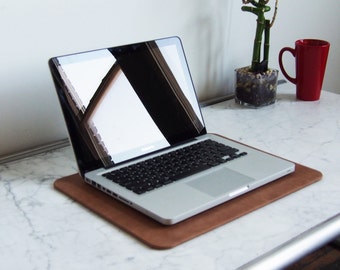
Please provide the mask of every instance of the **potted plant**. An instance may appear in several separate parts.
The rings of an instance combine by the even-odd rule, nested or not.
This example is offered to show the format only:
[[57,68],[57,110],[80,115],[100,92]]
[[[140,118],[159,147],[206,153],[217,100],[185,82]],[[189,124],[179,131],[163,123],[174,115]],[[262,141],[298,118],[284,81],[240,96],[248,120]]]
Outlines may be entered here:
[[[251,12],[257,16],[257,25],[253,48],[252,61],[251,65],[246,67],[240,68],[235,70],[236,75],[235,90],[235,101],[239,104],[255,107],[259,107],[271,104],[275,102],[276,96],[277,81],[278,75],[278,70],[274,69],[268,68],[268,64],[270,39],[270,29],[273,25],[276,17],[277,11],[278,0],[276,0],[274,13],[271,21],[265,18],[265,13],[271,10],[271,7],[267,5],[270,0],[242,0],[244,6],[241,7],[242,11]],[[263,45],[263,50],[262,61],[261,58],[261,53],[262,45]],[[248,6],[249,3],[253,6]],[[262,43],[263,38],[264,40],[263,44]]]

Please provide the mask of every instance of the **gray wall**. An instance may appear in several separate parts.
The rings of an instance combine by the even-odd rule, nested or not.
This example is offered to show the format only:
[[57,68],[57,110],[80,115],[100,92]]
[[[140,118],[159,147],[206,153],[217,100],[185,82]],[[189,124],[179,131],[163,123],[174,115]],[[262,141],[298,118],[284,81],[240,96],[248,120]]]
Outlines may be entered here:
[[[173,35],[181,36],[186,51],[193,78],[200,100],[205,100],[218,96],[231,94],[233,90],[233,69],[250,64],[251,50],[255,28],[255,15],[240,12],[241,0],[128,0],[124,1],[110,0],[29,0],[0,0],[0,31],[1,35],[0,68],[0,157],[13,153],[66,138],[66,132],[46,61],[53,56],[91,49],[104,47]],[[340,92],[340,61],[339,10],[340,4],[338,0],[311,1],[305,0],[281,0],[276,23],[272,29],[270,66],[278,68],[277,57],[279,49],[286,45],[293,46],[296,39],[312,37],[326,39],[331,42],[331,50],[323,89]],[[293,62],[287,59],[288,70],[293,70]]]

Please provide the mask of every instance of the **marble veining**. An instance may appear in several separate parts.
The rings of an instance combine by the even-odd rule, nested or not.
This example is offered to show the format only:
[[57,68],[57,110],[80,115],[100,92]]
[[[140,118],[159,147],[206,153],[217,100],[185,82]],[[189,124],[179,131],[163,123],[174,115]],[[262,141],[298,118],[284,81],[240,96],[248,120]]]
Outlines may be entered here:
[[339,183],[340,169],[338,162],[340,158],[340,123],[339,112],[340,96],[329,92],[323,92],[320,101],[314,102],[296,101],[292,85],[279,87],[278,101],[273,105],[255,110],[238,106],[232,100],[204,108],[203,113],[209,132],[220,134],[316,169],[323,173],[323,180],[291,195],[172,249],[160,251],[151,249],[57,191],[53,189],[53,181],[58,178],[75,173],[77,169],[72,150],[67,147],[37,155],[0,166],[0,253],[1,269],[137,269],[234,269],[261,255],[332,216],[340,212],[340,187]]

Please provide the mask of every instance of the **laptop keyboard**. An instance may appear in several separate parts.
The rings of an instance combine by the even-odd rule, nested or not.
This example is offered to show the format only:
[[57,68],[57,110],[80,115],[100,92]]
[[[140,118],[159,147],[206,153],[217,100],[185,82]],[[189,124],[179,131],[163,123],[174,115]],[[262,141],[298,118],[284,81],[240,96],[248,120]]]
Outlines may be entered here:
[[209,139],[156,157],[148,160],[144,161],[104,174],[103,176],[112,181],[138,194],[142,194],[170,183],[183,178],[235,159],[246,155],[246,152],[239,152],[239,150],[225,145]]

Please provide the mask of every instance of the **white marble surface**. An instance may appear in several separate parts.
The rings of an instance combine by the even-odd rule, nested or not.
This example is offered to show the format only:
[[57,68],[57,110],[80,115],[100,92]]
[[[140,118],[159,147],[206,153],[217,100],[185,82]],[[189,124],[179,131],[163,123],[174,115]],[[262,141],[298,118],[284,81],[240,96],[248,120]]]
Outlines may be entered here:
[[151,249],[53,189],[53,180],[76,172],[76,166],[71,149],[67,147],[0,166],[0,269],[125,269],[234,269],[267,252],[332,216],[340,212],[340,96],[329,92],[323,92],[320,101],[314,102],[296,101],[293,86],[287,84],[279,87],[278,101],[274,105],[254,110],[240,107],[230,101],[204,108],[203,112],[209,132],[218,133],[321,171],[324,175],[323,180],[306,188],[210,232],[172,249],[160,251]]

